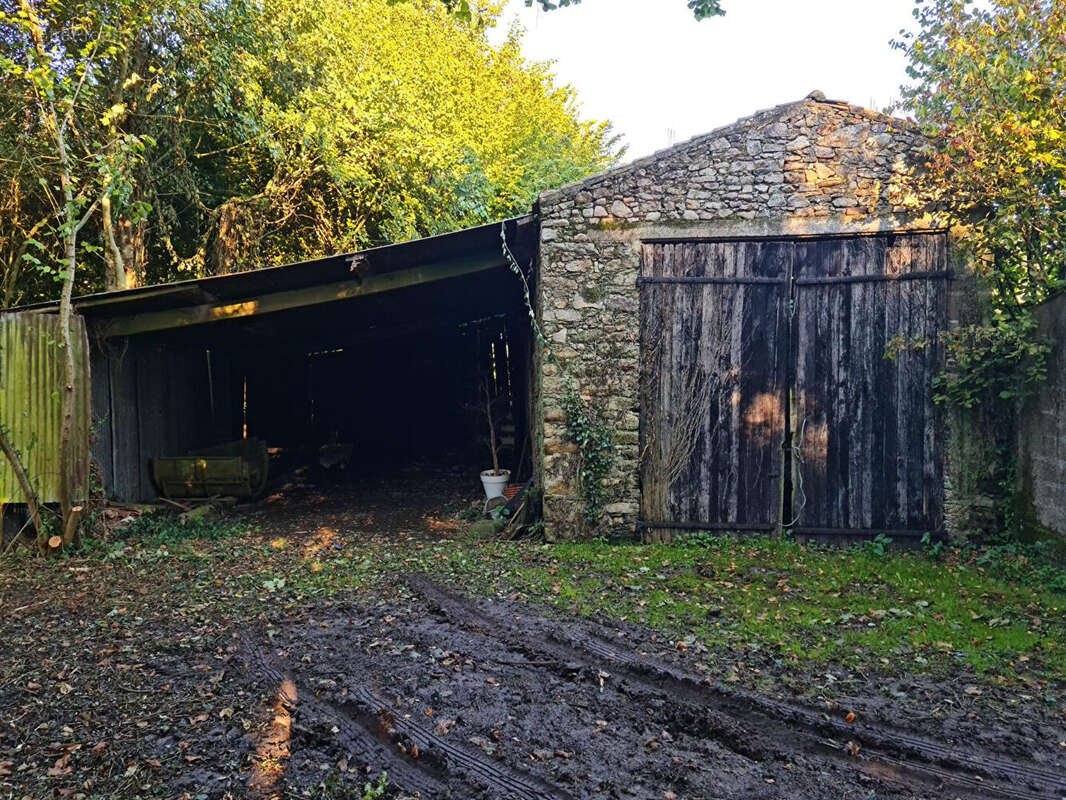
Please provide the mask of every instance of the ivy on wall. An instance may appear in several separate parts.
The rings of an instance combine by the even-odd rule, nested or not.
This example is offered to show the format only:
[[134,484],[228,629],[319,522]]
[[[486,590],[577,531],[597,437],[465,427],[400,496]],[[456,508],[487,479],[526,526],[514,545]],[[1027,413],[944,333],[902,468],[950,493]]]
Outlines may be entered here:
[[981,404],[992,406],[1005,402],[1017,403],[1025,399],[1035,385],[1044,381],[1047,375],[1047,362],[1051,349],[1050,341],[1039,333],[1037,323],[1027,311],[1020,311],[1009,317],[998,315],[993,324],[964,326],[943,335],[947,350],[947,367],[933,382],[935,402],[970,410]]
[[606,479],[611,471],[614,461],[613,431],[601,414],[580,393],[573,377],[557,357],[550,343],[544,335],[536,316],[527,279],[508,245],[505,225],[501,224],[501,242],[503,254],[511,270],[521,281],[524,301],[536,342],[542,349],[548,361],[559,368],[564,384],[562,406],[567,422],[567,435],[578,447],[580,458],[580,484],[585,505],[584,514],[587,523],[592,527],[600,523],[608,498]]

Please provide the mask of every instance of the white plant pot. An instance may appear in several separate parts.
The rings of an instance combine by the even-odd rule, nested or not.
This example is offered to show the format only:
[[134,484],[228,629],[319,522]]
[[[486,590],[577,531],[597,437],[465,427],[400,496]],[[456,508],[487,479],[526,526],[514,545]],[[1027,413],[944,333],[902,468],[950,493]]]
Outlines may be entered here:
[[510,476],[510,470],[501,470],[499,475],[494,475],[492,469],[481,472],[481,478],[487,501],[494,498],[504,496],[503,491],[504,487],[508,484]]

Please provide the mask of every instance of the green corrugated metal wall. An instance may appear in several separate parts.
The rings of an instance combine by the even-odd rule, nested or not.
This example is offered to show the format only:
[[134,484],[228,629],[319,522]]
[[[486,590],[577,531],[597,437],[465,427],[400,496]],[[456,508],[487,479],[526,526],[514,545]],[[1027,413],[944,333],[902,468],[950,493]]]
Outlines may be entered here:
[[[42,502],[58,502],[58,445],[61,429],[63,356],[58,340],[55,314],[8,313],[0,315],[0,420],[6,428],[13,445],[20,453],[28,475]],[[74,453],[76,499],[86,498],[89,468],[90,396],[88,344],[84,323],[78,316],[71,320],[71,334],[77,378],[72,438]],[[25,502],[10,465],[0,455],[0,504]]]

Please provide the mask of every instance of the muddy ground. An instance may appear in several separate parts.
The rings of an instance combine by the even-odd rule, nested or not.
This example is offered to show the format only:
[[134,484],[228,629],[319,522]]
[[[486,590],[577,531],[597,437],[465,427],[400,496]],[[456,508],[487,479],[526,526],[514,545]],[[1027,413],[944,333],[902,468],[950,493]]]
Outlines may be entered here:
[[387,588],[375,603],[322,603],[221,632],[207,620],[187,619],[180,637],[133,631],[111,637],[106,619],[99,622],[98,649],[70,652],[46,678],[10,681],[0,695],[0,787],[11,797],[359,798],[365,783],[386,771],[390,795],[432,798],[792,798],[967,797],[1060,798],[1066,795],[1066,729],[1033,713],[995,729],[963,713],[941,720],[939,732],[917,731],[892,703],[871,698],[819,706],[727,688],[712,678],[687,671],[684,658],[667,654],[660,638],[637,627],[603,624],[505,603],[479,604],[425,576],[411,576]]
[[1053,731],[1023,725],[993,733],[955,720],[955,732],[932,738],[900,726],[890,703],[853,717],[845,705],[819,709],[733,690],[654,655],[657,643],[641,629],[546,617],[533,609],[497,604],[480,606],[422,576],[405,579],[402,592],[410,601],[374,608],[330,609],[278,626],[267,643],[246,638],[238,649],[242,683],[249,692],[277,687],[292,723],[288,759],[271,788],[304,786],[321,775],[322,765],[346,764],[361,781],[364,765],[386,770],[395,789],[425,797],[483,798],[940,797],[1061,797],[1066,791],[1066,760]]
[[[353,550],[388,531],[387,546],[415,552],[434,538],[458,536],[463,524],[455,515],[470,504],[468,475],[435,473],[398,487],[391,481],[353,485],[330,475],[297,475],[249,513],[259,532],[249,539],[219,541],[209,555],[145,545],[126,560],[92,556],[57,565],[11,562],[1,580],[0,798],[362,798],[364,785],[387,772],[387,797],[454,798],[1066,798],[1066,724],[1047,703],[1018,704],[987,685],[979,698],[965,693],[966,680],[897,677],[891,687],[852,687],[820,702],[794,689],[798,676],[767,660],[762,692],[732,684],[662,636],[640,626],[587,619],[505,598],[475,600],[431,573],[400,574],[348,595],[287,592],[270,583],[270,570],[289,552],[313,567],[315,552]],[[275,550],[276,537],[287,537],[286,550]]]

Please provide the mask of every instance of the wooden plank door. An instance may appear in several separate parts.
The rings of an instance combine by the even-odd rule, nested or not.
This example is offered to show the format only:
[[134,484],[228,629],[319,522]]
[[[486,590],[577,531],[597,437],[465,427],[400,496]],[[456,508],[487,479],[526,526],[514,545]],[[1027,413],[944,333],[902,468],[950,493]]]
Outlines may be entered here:
[[786,314],[792,245],[787,242],[717,242],[648,243],[644,246],[642,276],[639,280],[641,300],[641,517],[653,538],[665,538],[664,531],[687,529],[771,530],[779,524],[788,355]]
[[794,532],[816,534],[836,532],[914,534],[943,529],[943,444],[933,400],[932,381],[940,366],[941,349],[938,337],[946,319],[948,264],[947,238],[942,234],[914,234],[796,241],[794,264],[795,315],[792,334],[795,356],[795,384],[792,427],[796,446],[792,464]]

